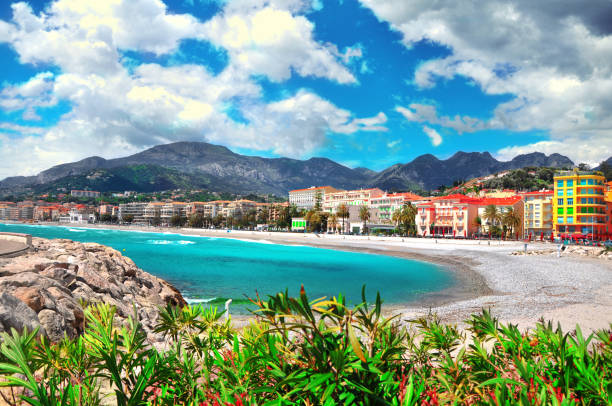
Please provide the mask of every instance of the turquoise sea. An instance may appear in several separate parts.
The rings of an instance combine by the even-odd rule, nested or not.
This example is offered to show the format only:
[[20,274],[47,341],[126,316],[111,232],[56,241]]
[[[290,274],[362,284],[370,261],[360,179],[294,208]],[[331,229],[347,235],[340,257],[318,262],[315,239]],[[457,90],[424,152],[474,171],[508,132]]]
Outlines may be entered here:
[[360,303],[361,286],[365,283],[368,299],[373,300],[378,290],[386,304],[395,304],[416,302],[430,294],[452,287],[456,282],[452,274],[433,264],[381,255],[355,253],[302,246],[294,246],[242,241],[225,238],[190,236],[172,233],[156,233],[54,226],[0,224],[0,232],[20,232],[46,238],[64,238],[82,242],[95,242],[113,247],[131,258],[142,269],[171,283],[191,302],[201,302],[222,305],[228,297],[233,299],[232,309],[244,312],[248,306],[247,296],[254,296],[256,289],[262,297],[287,289],[292,294],[299,294],[300,284],[304,285],[310,299],[343,293],[352,304]]

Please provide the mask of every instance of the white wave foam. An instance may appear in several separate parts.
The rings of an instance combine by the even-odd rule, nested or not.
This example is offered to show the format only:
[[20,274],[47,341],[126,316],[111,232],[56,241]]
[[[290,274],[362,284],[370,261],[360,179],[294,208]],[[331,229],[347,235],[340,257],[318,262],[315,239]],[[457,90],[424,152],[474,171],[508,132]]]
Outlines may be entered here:
[[216,299],[216,298],[201,299],[197,298],[189,298],[185,297],[185,301],[189,304],[206,303],[208,303]]
[[69,228],[69,231],[74,232],[86,232],[86,230],[84,229]]
[[192,241],[182,240],[175,241],[173,240],[147,240],[146,242],[150,244],[159,245],[187,245],[194,244],[196,243]]

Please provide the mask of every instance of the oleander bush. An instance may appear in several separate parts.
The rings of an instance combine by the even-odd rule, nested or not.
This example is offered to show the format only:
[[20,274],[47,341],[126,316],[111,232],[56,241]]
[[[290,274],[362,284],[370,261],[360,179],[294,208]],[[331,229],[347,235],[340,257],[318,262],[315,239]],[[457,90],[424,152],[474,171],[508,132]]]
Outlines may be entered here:
[[347,404],[372,405],[604,405],[612,403],[612,333],[607,329],[585,337],[578,326],[573,333],[563,333],[561,329],[543,321],[533,330],[523,334],[516,326],[500,324],[487,310],[470,318],[463,332],[432,317],[415,320],[407,327],[381,315],[381,298],[377,296],[374,304],[363,303],[350,308],[342,297],[309,301],[303,288],[298,299],[281,292],[264,300],[256,296],[254,300],[256,319],[238,332],[216,310],[199,306],[162,309],[156,332],[164,334],[169,343],[162,351],[148,345],[144,331],[135,317],[124,325],[115,325],[114,309],[103,304],[86,308],[86,329],[82,336],[52,344],[34,332],[12,332],[2,336],[0,367],[2,397],[7,404],[53,405],[90,405],[107,404],[130,405],[324,405]]

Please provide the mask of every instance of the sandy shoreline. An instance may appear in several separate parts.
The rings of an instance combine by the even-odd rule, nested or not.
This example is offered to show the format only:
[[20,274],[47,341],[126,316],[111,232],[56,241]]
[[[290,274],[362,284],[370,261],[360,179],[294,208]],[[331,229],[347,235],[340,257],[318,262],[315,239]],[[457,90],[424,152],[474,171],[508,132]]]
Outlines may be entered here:
[[[459,323],[482,308],[488,308],[503,321],[517,323],[522,327],[532,327],[541,317],[561,323],[565,330],[573,329],[578,322],[585,331],[609,327],[612,322],[612,262],[604,260],[551,255],[533,256],[516,256],[509,253],[523,249],[523,243],[476,241],[415,239],[409,238],[324,235],[240,231],[158,228],[150,227],[99,225],[72,225],[68,227],[85,227],[168,233],[226,238],[291,245],[303,245],[340,250],[387,255],[436,263],[454,272],[461,287],[451,292],[439,292],[418,306],[406,307],[388,306],[387,311],[398,315],[405,321],[433,312],[446,321]],[[549,243],[530,243],[528,250],[549,249],[556,247]]]

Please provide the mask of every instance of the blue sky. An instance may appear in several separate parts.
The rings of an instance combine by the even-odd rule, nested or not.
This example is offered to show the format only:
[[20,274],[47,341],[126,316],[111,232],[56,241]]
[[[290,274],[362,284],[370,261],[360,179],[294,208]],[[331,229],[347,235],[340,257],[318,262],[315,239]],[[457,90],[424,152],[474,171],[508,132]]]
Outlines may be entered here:
[[352,167],[363,166],[376,170],[429,153],[444,159],[457,151],[489,151],[502,160],[531,151],[564,153],[577,162],[596,163],[612,155],[612,32],[601,16],[611,13],[609,1],[594,1],[588,11],[571,2],[553,7],[528,1],[506,2],[493,0],[460,5],[451,1],[435,4],[397,0],[332,0],[326,1],[280,0],[165,0],[69,0],[37,1],[0,3],[0,58],[3,62],[0,95],[0,177],[34,173],[53,165],[97,154],[108,158],[127,155],[157,144],[185,140],[199,140],[224,145],[237,152],[262,156],[327,157]]

